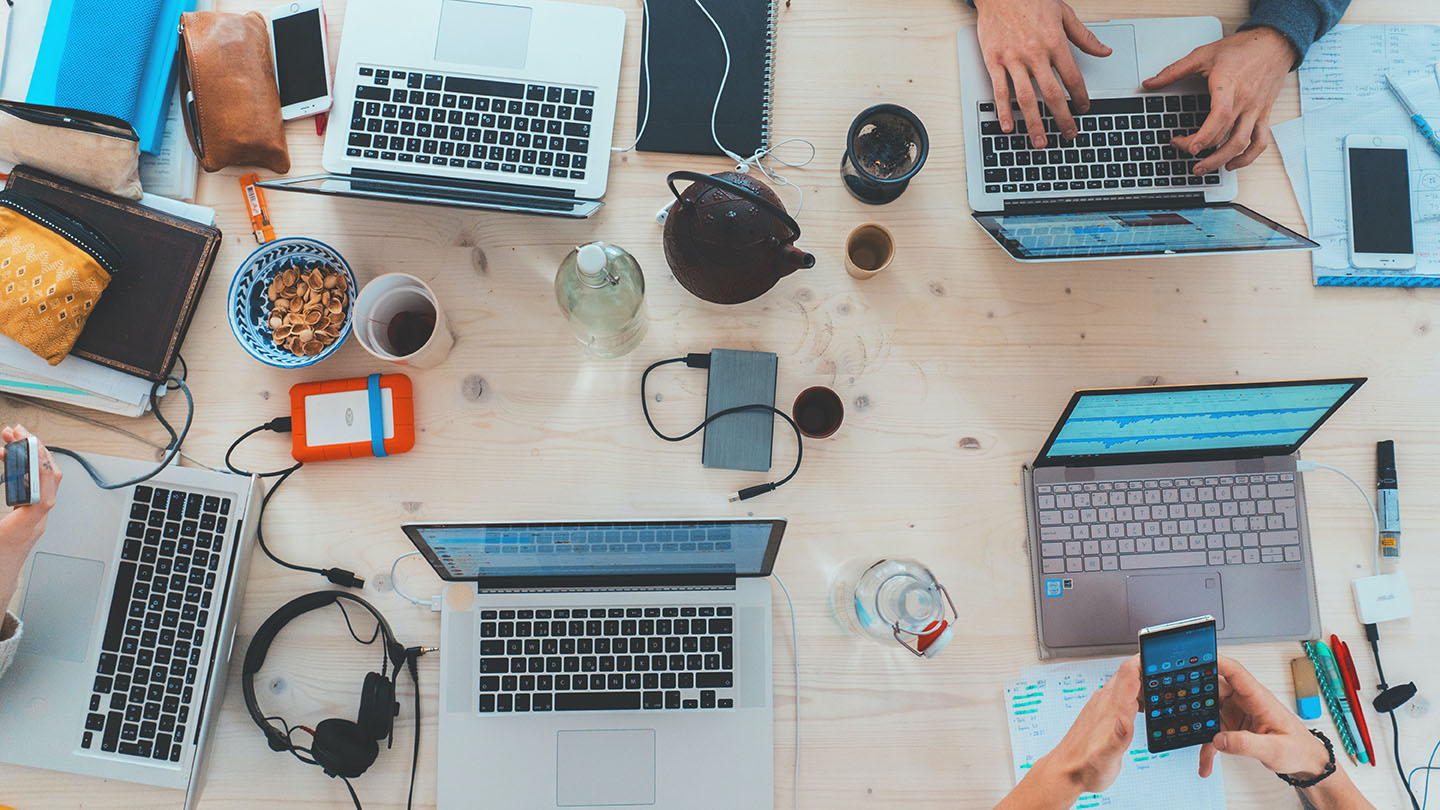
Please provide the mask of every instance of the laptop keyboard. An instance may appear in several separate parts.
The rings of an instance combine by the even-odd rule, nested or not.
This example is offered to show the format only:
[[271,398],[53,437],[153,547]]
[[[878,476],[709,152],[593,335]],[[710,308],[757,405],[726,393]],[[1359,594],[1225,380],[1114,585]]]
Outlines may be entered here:
[[481,713],[606,710],[733,709],[733,608],[729,606],[648,607],[488,610],[481,613],[479,707]]
[[1045,485],[1036,486],[1043,574],[1055,574],[1200,566],[1259,565],[1302,561],[1294,473]]
[[405,165],[418,164],[585,181],[595,100],[595,91],[571,86],[533,84],[364,66],[359,68],[345,155]]
[[231,499],[167,488],[136,486],[134,493],[93,690],[81,742],[81,748],[178,763],[186,736],[198,733],[198,719],[191,729],[189,711],[199,667],[231,506]]
[[1215,186],[1221,184],[1221,176],[1215,172],[1202,176],[1193,175],[1195,165],[1214,150],[1192,156],[1169,145],[1173,138],[1198,132],[1210,109],[1209,95],[1169,95],[1094,99],[1087,114],[1074,116],[1079,129],[1075,139],[1060,138],[1058,126],[1043,102],[1040,106],[1048,142],[1047,148],[1036,148],[1027,133],[1027,122],[1019,118],[1019,105],[1012,102],[1016,126],[1013,135],[1001,131],[994,101],[979,102],[980,136],[985,192],[993,194],[1053,196],[1055,192],[1093,191]]

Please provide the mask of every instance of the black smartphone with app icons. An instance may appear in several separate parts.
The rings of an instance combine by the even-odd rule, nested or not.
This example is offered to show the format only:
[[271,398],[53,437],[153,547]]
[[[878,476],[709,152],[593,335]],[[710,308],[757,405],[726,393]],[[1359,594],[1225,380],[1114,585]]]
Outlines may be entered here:
[[1142,682],[1141,697],[1146,728],[1147,747],[1152,754],[1208,743],[1220,729],[1220,708],[1217,667],[1216,624],[1214,617],[1208,615],[1141,629],[1139,636]]

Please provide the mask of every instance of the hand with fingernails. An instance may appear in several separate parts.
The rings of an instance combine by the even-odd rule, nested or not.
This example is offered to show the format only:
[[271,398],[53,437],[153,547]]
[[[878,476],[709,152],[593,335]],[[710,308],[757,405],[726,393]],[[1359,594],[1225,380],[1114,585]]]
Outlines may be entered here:
[[[30,482],[39,487],[40,499],[35,504],[16,507],[0,519],[0,619],[17,588],[20,570],[33,547],[45,530],[49,513],[55,504],[58,488],[63,476],[48,449],[41,443],[39,447],[39,482]],[[31,434],[22,425],[0,428],[0,445],[7,444],[28,438]],[[4,446],[0,446],[0,465],[4,459]]]
[[[1070,49],[1071,42],[1083,52],[1096,57],[1108,56],[1112,51],[1081,23],[1072,8],[1061,0],[975,0],[977,11],[977,34],[993,86],[1001,129],[1007,133],[1014,132],[1016,124],[1011,108],[1010,86],[1012,82],[1022,119],[1027,122],[1040,122],[1039,100],[1044,100],[1063,138],[1073,139],[1079,131],[1071,110],[1081,114],[1089,110],[1089,98],[1081,72]],[[1035,148],[1045,148],[1049,142],[1042,127],[1026,128]],[[1066,90],[1073,102],[1067,104]],[[1038,100],[1035,89],[1038,85],[1040,92]]]

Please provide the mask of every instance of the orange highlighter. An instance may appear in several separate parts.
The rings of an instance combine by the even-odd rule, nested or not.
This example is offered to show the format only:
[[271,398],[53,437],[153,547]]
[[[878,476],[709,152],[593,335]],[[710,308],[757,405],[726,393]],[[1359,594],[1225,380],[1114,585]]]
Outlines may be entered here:
[[1332,633],[1330,639],[1331,645],[1337,657],[1348,700],[1353,709],[1354,714],[1371,767],[1376,765],[1375,753],[1359,698],[1360,686],[1356,669],[1348,645]]

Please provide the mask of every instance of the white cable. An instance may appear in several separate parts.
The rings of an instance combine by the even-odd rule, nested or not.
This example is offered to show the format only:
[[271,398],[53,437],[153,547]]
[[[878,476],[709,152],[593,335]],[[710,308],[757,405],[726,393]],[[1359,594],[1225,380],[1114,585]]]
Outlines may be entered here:
[[391,585],[396,594],[416,605],[428,607],[435,607],[433,601],[421,601],[410,596],[403,591],[400,586],[396,574],[398,563],[405,558],[413,556],[420,556],[422,552],[416,551],[410,551],[397,557],[392,563],[390,574]]
[[800,755],[800,722],[799,717],[800,695],[800,683],[798,657],[798,634],[796,630],[795,610],[788,590],[779,575],[772,572],[772,577],[779,586],[786,599],[789,615],[792,634],[793,650],[795,706],[794,729],[794,772],[792,782],[792,798],[793,810],[798,810],[798,794]]
[[780,146],[796,141],[806,143],[811,149],[810,157],[799,163],[791,163],[775,157],[780,164],[793,168],[802,168],[812,162],[816,153],[815,145],[804,138],[788,138],[768,148],[760,147],[750,158],[745,158],[727,148],[719,139],[717,127],[718,109],[721,103],[731,67],[731,54],[726,37],[722,28],[701,0],[693,0],[715,29],[720,38],[725,55],[725,66],[712,110],[710,125],[712,137],[716,145],[724,154],[737,162],[736,171],[740,173],[748,173],[751,167],[758,168],[765,177],[781,187],[788,186],[795,188],[800,195],[794,215],[797,219],[803,210],[804,200],[804,190],[786,178],[763,165],[762,160]]
[[644,33],[642,43],[642,65],[645,87],[645,109],[634,140],[628,147],[612,147],[611,151],[615,153],[622,153],[635,149],[643,135],[646,128],[651,107],[651,88],[649,65],[650,50],[649,46],[651,23],[648,0],[642,0],[642,25]]
[[1312,469],[1324,469],[1338,474],[1350,483],[1360,493],[1371,513],[1374,527],[1374,542],[1372,546],[1374,574],[1378,576],[1381,572],[1380,541],[1380,523],[1376,509],[1368,493],[1356,480],[1339,468],[1321,463],[1301,460],[1297,462],[1297,471],[1304,471]]

